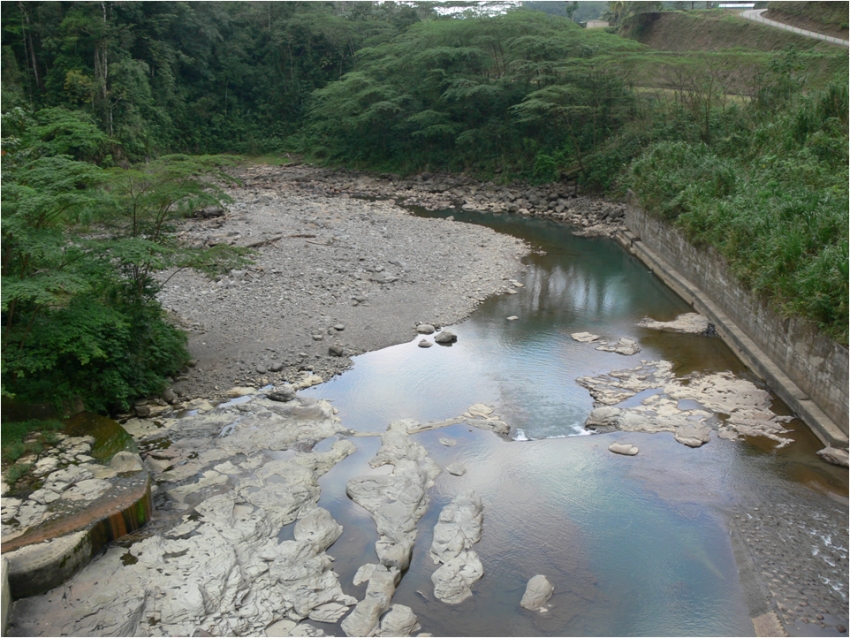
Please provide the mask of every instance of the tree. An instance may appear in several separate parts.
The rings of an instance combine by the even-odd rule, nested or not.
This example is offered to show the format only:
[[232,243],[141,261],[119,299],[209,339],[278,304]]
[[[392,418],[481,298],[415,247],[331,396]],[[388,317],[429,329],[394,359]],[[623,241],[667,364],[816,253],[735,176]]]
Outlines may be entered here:
[[16,395],[25,400],[50,400],[59,405],[80,395],[91,410],[126,408],[131,399],[163,389],[165,376],[180,367],[187,356],[183,334],[166,322],[155,295],[163,283],[153,275],[164,268],[225,266],[241,259],[240,253],[223,247],[214,251],[192,250],[180,246],[173,233],[175,220],[198,205],[223,201],[225,195],[210,177],[224,178],[218,167],[222,160],[168,156],[135,169],[104,169],[82,158],[98,157],[109,140],[85,114],[49,109],[30,119],[20,109],[4,117],[3,161],[2,220],[2,366],[4,395]]

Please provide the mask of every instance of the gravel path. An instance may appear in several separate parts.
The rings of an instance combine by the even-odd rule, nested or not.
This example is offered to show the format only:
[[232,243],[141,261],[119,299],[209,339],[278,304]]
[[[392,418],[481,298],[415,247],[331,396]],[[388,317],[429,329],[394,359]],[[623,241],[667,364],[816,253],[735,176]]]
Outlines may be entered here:
[[414,217],[393,203],[317,194],[301,187],[323,172],[313,168],[254,166],[242,170],[243,186],[229,191],[233,201],[222,216],[188,220],[181,238],[194,245],[230,244],[257,247],[254,264],[214,280],[193,271],[181,271],[172,277],[160,295],[161,302],[189,332],[189,349],[197,364],[188,374],[177,378],[172,388],[178,398],[219,397],[233,386],[293,381],[301,371],[311,370],[326,379],[350,366],[349,356],[413,339],[417,322],[439,326],[457,322],[470,314],[482,299],[509,288],[508,280],[516,275],[527,247],[513,238],[482,227],[445,220]]

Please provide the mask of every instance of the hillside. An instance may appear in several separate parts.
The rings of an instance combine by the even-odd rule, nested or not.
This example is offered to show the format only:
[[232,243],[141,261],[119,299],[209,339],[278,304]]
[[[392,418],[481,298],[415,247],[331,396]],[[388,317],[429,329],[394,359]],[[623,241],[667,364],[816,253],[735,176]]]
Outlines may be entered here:
[[[711,11],[674,11],[640,13],[626,20],[620,32],[624,36],[638,41],[656,50],[673,51],[717,51],[738,48],[767,52],[778,50],[792,44],[798,51],[821,52],[834,52],[833,45],[761,24],[755,23],[719,10]],[[781,3],[786,4],[807,4],[803,3]]]
[[768,10],[762,17],[842,39],[848,39],[848,15],[850,11],[850,3],[846,2],[768,2]]

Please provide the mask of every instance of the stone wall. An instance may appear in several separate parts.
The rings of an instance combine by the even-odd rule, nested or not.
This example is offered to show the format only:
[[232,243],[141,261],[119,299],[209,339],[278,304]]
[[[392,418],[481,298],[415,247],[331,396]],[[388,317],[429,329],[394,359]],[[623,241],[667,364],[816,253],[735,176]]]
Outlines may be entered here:
[[701,248],[691,245],[682,233],[663,220],[649,215],[633,203],[626,208],[626,226],[650,249],[706,294],[772,361],[780,369],[846,434],[848,425],[848,350],[820,333],[811,322],[801,319],[782,317],[768,307],[765,302],[755,297],[739,284],[721,256],[713,248]]

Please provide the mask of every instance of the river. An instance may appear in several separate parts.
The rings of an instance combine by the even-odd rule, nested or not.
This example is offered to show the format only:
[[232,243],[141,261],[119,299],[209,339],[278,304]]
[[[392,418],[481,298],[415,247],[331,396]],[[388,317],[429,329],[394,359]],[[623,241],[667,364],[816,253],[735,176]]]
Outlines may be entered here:
[[[794,507],[846,511],[847,471],[828,466],[814,457],[820,443],[799,420],[789,423],[795,443],[778,451],[773,441],[760,438],[736,442],[717,439],[696,450],[678,444],[671,434],[619,433],[589,436],[583,427],[593,400],[575,379],[636,366],[643,360],[670,360],[676,373],[729,371],[760,384],[719,338],[654,332],[636,325],[645,315],[663,321],[692,310],[640,263],[609,239],[573,237],[569,227],[549,221],[473,213],[416,211],[485,225],[528,241],[537,249],[528,259],[519,294],[491,297],[466,321],[452,328],[459,340],[450,347],[418,348],[418,340],[356,357],[353,369],[304,394],[331,399],[346,427],[362,431],[381,431],[393,420],[409,417],[425,423],[457,416],[474,403],[487,403],[512,427],[508,439],[461,424],[413,436],[441,466],[460,461],[468,470],[462,477],[441,473],[431,491],[430,507],[421,521],[412,561],[392,601],[412,607],[425,631],[437,635],[752,635],[757,606],[765,604],[744,572],[760,568],[740,564],[748,531],[736,531],[736,517],[758,518],[778,497]],[[484,566],[484,578],[473,587],[474,596],[455,607],[434,600],[430,576],[436,568],[427,553],[439,511],[456,495],[471,488],[480,493],[484,506],[484,533],[476,548]],[[359,565],[377,561],[373,548],[377,536],[372,518],[344,494],[348,478],[370,472],[367,464],[379,445],[378,439],[355,439],[358,451],[321,478],[322,505],[347,529],[329,551],[347,594],[363,594],[350,583]],[[518,606],[527,580],[541,572],[556,586],[549,613],[527,612]],[[844,610],[825,609],[827,621],[846,619],[846,529],[836,530],[843,543],[845,576],[838,588],[828,565],[814,564],[823,597],[844,598]],[[589,331],[613,340],[626,336],[639,342],[643,352],[630,356],[597,351],[592,344],[574,342],[569,333]],[[836,632],[789,612],[785,626],[808,634]],[[616,456],[606,449],[613,440],[627,440],[641,449],[637,457]],[[807,545],[781,569],[795,571],[812,550]],[[773,412],[789,415],[787,407],[774,397]],[[452,448],[439,443],[446,436],[458,442]],[[785,600],[778,585],[772,602]],[[811,522],[811,511],[795,513]]]

